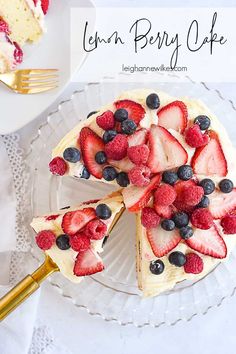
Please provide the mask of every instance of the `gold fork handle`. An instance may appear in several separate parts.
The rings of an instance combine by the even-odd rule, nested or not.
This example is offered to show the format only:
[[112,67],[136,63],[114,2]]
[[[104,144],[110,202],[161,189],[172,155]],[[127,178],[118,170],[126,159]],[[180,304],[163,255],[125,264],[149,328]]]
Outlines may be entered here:
[[13,288],[5,295],[0,299],[0,320],[2,320],[16,308],[25,300],[38,289],[42,281],[44,280],[52,273],[59,270],[56,264],[52,261],[50,257],[47,256],[44,263],[33,273],[30,275],[28,275],[22,280]]

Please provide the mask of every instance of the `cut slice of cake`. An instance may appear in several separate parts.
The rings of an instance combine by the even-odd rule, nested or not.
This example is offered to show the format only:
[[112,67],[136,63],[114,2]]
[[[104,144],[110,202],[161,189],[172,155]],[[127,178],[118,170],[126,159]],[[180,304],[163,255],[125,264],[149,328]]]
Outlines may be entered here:
[[110,195],[99,200],[85,202],[76,207],[71,207],[61,210],[56,213],[34,218],[31,224],[36,233],[36,243],[55,262],[64,276],[73,282],[79,283],[84,276],[96,273],[102,271],[104,267],[102,260],[99,254],[102,252],[105,241],[108,236],[109,232],[119,218],[124,209],[123,199],[120,192],[115,192]]

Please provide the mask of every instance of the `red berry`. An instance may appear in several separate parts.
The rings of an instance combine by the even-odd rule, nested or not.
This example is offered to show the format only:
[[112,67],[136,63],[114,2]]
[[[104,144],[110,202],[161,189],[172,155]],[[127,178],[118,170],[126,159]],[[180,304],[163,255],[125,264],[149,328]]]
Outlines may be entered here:
[[107,231],[107,226],[101,220],[97,219],[90,221],[86,226],[84,231],[87,237],[92,238],[90,239],[98,240],[102,239],[105,235]]
[[204,191],[202,187],[200,186],[191,186],[183,189],[181,196],[182,202],[187,205],[190,206],[194,206],[198,204],[201,200],[204,194]]
[[19,45],[15,42],[13,42],[15,47],[14,53],[14,57],[16,61],[18,64],[22,63],[23,59],[23,52]]
[[5,21],[1,19],[0,22],[0,32],[3,32],[8,35],[10,34],[9,26],[8,25]]
[[128,143],[127,138],[126,136],[121,134],[117,134],[114,139],[105,145],[105,152],[108,159],[119,160],[123,159],[127,155]]
[[78,252],[85,251],[90,248],[90,241],[89,237],[88,237],[83,233],[78,233],[70,237],[70,245],[74,251]]
[[60,175],[61,176],[65,174],[67,170],[67,164],[63,158],[59,157],[54,157],[49,164],[49,168],[51,173],[56,175]]
[[191,223],[197,228],[205,230],[210,229],[213,224],[213,219],[212,215],[208,209],[205,208],[202,208],[194,210],[191,216]]
[[50,249],[55,242],[56,238],[56,236],[52,231],[48,230],[43,230],[37,234],[35,239],[38,246],[40,248],[43,250],[47,250]]
[[190,253],[186,255],[186,262],[184,265],[184,269],[186,273],[198,274],[202,272],[204,267],[204,265],[203,261],[201,257],[195,253]]
[[148,167],[142,165],[140,166],[136,166],[131,169],[128,173],[128,176],[131,183],[136,186],[142,187],[146,186],[150,183],[150,179],[151,171]]
[[185,133],[185,137],[186,143],[190,146],[194,148],[200,147],[205,145],[209,142],[209,138],[207,134],[207,133],[202,134],[200,127],[198,124],[194,124],[194,125],[187,129]]
[[171,186],[167,184],[162,184],[164,185],[159,186],[156,191],[154,195],[155,200],[155,204],[164,206],[168,206],[172,204],[175,200],[177,195],[175,189]]
[[160,216],[158,215],[157,214],[154,209],[149,207],[146,207],[142,209],[141,220],[142,225],[146,228],[148,229],[157,227],[159,225],[160,221]]
[[41,0],[41,6],[44,14],[46,14],[48,10],[49,6],[49,0]]
[[96,117],[96,122],[98,126],[105,130],[113,129],[115,124],[115,120],[114,117],[113,112],[112,112],[108,110],[101,115]]
[[46,221],[56,220],[58,218],[59,214],[54,214],[56,215],[50,215],[46,217],[45,218]]
[[228,215],[221,219],[221,225],[225,234],[236,234],[236,216],[234,215]]
[[146,164],[149,154],[149,149],[147,145],[143,144],[142,145],[134,146],[128,148],[127,153],[128,157],[132,163],[133,162],[135,165],[139,165]]

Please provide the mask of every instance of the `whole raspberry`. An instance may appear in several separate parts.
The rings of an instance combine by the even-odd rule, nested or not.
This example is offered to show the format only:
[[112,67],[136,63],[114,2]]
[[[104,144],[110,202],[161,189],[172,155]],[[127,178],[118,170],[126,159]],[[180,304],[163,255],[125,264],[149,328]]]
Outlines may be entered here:
[[192,147],[195,148],[206,145],[208,143],[209,139],[207,133],[202,134],[200,127],[198,124],[194,124],[194,125],[186,130],[185,135],[185,139],[187,144]]
[[143,165],[139,166],[136,166],[131,169],[128,173],[128,175],[130,182],[134,185],[141,187],[147,186],[150,182],[150,180],[151,170],[147,167]]
[[213,219],[212,215],[208,209],[204,208],[202,208],[194,210],[191,216],[191,224],[197,228],[205,230],[210,229],[210,228],[213,224]]
[[107,230],[107,227],[105,223],[98,219],[97,219],[90,221],[86,226],[84,232],[86,236],[90,238],[95,240],[99,240],[103,238],[106,234]]
[[225,234],[236,234],[236,215],[228,215],[221,219],[221,225]]
[[186,256],[186,262],[184,265],[184,269],[186,273],[198,274],[202,272],[204,267],[204,265],[203,261],[201,257],[195,253],[188,253]]
[[37,234],[35,239],[38,246],[40,248],[43,250],[46,250],[50,249],[55,242],[56,238],[56,236],[52,231],[48,230],[43,230]]
[[126,136],[121,134],[117,134],[113,140],[109,142],[105,145],[105,152],[108,159],[119,160],[123,159],[127,155],[128,143],[127,138]]
[[201,200],[204,194],[204,191],[202,187],[200,186],[192,186],[184,188],[181,194],[181,198],[183,203],[188,205],[190,206],[194,206],[198,204]]
[[172,204],[175,201],[177,194],[173,186],[167,184],[163,184],[157,188],[155,194],[154,193],[155,204],[164,206],[168,206]]
[[158,226],[160,222],[160,216],[156,213],[154,209],[150,207],[146,207],[142,209],[141,220],[142,225],[146,228],[148,229],[150,228],[154,228]]
[[82,251],[86,251],[90,246],[90,239],[85,234],[81,232],[82,233],[78,233],[72,236],[70,236],[70,245],[74,251],[78,252]]
[[59,157],[54,157],[49,164],[49,168],[51,173],[57,175],[61,175],[61,176],[65,174],[67,170],[67,164],[63,158]]
[[112,112],[108,110],[101,115],[96,117],[96,122],[98,126],[105,130],[109,130],[114,128],[115,122],[114,116],[113,112]]
[[140,145],[134,146],[128,148],[127,153],[128,157],[132,163],[133,162],[135,165],[139,165],[146,164],[147,160],[148,160],[149,152],[150,152],[148,146],[144,144]]

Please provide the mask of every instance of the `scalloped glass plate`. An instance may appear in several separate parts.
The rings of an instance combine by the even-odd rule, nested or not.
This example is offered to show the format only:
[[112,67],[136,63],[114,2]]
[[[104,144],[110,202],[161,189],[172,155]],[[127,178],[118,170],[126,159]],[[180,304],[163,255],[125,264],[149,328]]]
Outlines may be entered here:
[[[86,278],[81,284],[77,285],[70,282],[59,273],[52,276],[49,280],[52,285],[58,288],[62,295],[71,299],[76,306],[84,308],[92,315],[100,316],[107,321],[116,321],[122,325],[132,324],[138,327],[151,325],[157,327],[163,324],[173,325],[181,320],[189,320],[197,314],[207,312],[209,308],[220,305],[224,298],[233,294],[236,286],[236,249],[231,255],[228,261],[219,265],[203,279],[194,283],[184,281],[177,285],[173,290],[154,298],[142,299],[137,286],[135,267],[135,222],[134,217],[126,212],[120,220],[107,243],[102,256],[106,266],[105,271]],[[115,78],[104,78],[100,83],[88,83],[83,90],[75,92],[70,100],[62,102],[59,106],[57,111],[51,113],[45,123],[40,126],[37,136],[32,140],[30,151],[27,156],[27,163],[31,176],[29,189],[31,201],[31,209],[28,216],[28,222],[32,216],[55,211],[60,208],[69,205],[75,205],[80,201],[97,198],[105,195],[113,188],[102,183],[79,180],[71,178],[60,178],[50,175],[48,168],[52,149],[67,132],[79,122],[86,117],[89,112],[113,100],[122,91],[136,88],[149,87],[157,88],[177,97],[185,95],[191,97],[201,99],[221,119],[228,130],[231,138],[236,146],[235,110],[232,102],[224,99],[218,91],[209,90],[205,84],[197,84],[188,79],[183,82],[176,78],[174,82],[165,82],[165,77],[157,75],[157,81],[148,82],[145,75],[145,81],[141,79],[131,83],[131,76],[119,75]],[[33,241],[33,235],[32,230],[32,251],[34,256],[39,261],[43,260],[43,255]]]

